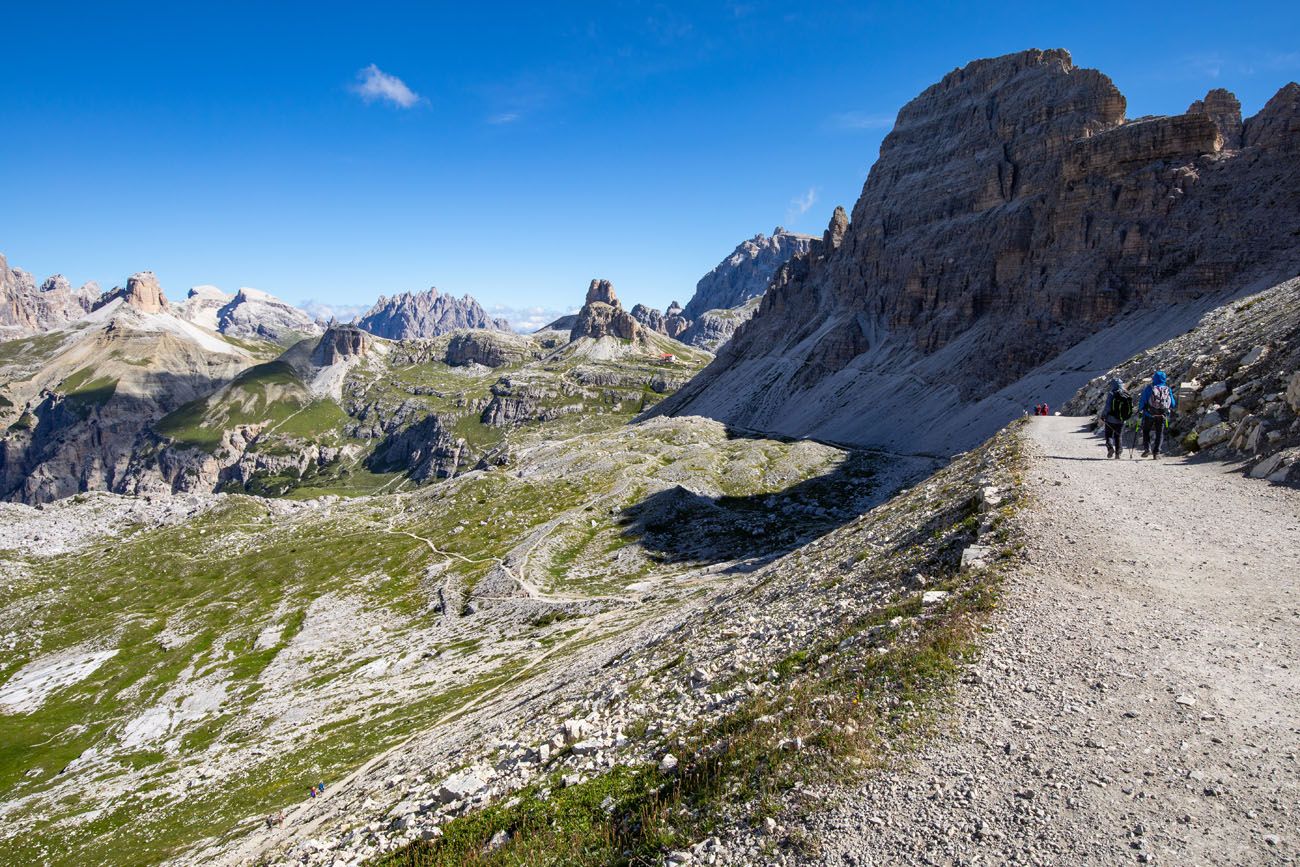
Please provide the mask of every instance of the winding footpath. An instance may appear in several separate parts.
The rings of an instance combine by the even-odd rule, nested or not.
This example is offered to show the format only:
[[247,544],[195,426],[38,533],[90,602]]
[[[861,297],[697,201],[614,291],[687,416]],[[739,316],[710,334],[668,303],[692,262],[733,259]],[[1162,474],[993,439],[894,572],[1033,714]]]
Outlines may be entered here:
[[993,618],[982,658],[962,678],[954,724],[902,770],[832,796],[827,808],[802,820],[815,864],[1296,864],[1300,858],[1300,491],[1245,478],[1231,467],[1176,458],[1105,460],[1104,446],[1077,418],[1034,418],[1028,430],[1029,467],[1024,480],[1031,500],[1020,518],[1027,546],[1025,563],[1006,581],[1002,608]]

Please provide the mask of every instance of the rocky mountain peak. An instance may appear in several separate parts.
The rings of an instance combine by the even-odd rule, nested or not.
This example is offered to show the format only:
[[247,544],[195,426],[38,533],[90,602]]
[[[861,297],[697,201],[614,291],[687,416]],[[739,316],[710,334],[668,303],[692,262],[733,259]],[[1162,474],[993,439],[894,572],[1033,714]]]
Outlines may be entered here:
[[473,297],[466,295],[458,299],[452,295],[440,293],[432,287],[424,292],[404,293],[390,297],[381,295],[374,306],[355,321],[358,326],[374,335],[390,339],[427,338],[463,329],[488,329],[508,332],[513,330],[507,320],[490,316]]
[[635,305],[631,311],[631,316],[639,323],[647,329],[677,339],[693,324],[683,316],[681,306],[674,300],[664,312],[654,309],[642,304]]
[[1189,106],[1186,115],[1201,114],[1208,116],[1218,129],[1223,140],[1223,147],[1236,150],[1242,146],[1243,126],[1240,103],[1236,96],[1226,89],[1217,88],[1209,91],[1204,99],[1195,101]]
[[849,218],[843,207],[837,205],[833,213],[829,224],[823,236],[823,253],[827,254],[839,249],[848,231],[849,225]]
[[695,293],[682,310],[682,316],[687,320],[695,320],[706,311],[739,307],[749,300],[763,294],[771,278],[780,266],[796,255],[807,253],[813,240],[811,236],[788,232],[778,225],[770,236],[759,233],[744,241],[697,283]]
[[369,353],[371,338],[367,332],[353,325],[332,324],[327,328],[318,341],[312,353],[312,362],[320,366],[330,366],[341,361],[356,357],[364,357]]
[[585,300],[585,304],[602,303],[615,307],[622,307],[614,291],[613,285],[609,280],[599,279],[592,279]]
[[46,279],[40,286],[40,291],[44,293],[56,292],[71,293],[72,289],[70,283],[64,275],[60,274],[54,274]]
[[125,287],[118,287],[103,295],[96,305],[96,309],[105,306],[115,300],[122,299],[126,305],[142,313],[150,314],[163,312],[169,309],[169,304],[155,275],[150,271],[143,271],[130,276]]
[[570,342],[585,337],[596,339],[612,337],[628,340],[639,340],[643,338],[641,324],[621,306],[610,280],[592,279],[586,295],[586,302],[579,312],[570,333]]
[[1300,84],[1290,82],[1285,85],[1270,99],[1259,113],[1245,122],[1243,135],[1244,145],[1250,147],[1274,148],[1292,146],[1300,139]]

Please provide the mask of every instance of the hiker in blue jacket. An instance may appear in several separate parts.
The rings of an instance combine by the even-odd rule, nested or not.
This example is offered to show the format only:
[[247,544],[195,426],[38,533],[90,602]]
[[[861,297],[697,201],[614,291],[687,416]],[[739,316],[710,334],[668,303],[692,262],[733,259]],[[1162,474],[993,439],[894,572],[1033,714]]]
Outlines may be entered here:
[[1123,450],[1122,445],[1122,434],[1124,425],[1133,414],[1132,400],[1121,379],[1112,378],[1102,414],[1108,458],[1121,458]]
[[1141,394],[1138,407],[1142,420],[1143,449],[1142,457],[1158,458],[1169,416],[1176,405],[1176,398],[1167,383],[1167,374],[1163,370],[1155,372],[1151,384],[1147,385]]

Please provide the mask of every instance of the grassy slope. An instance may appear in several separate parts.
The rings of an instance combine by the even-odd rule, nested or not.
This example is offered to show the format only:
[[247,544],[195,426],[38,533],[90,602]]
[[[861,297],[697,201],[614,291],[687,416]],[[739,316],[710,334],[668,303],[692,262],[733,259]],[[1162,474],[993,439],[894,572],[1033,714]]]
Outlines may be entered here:
[[[651,379],[666,374],[684,379],[707,363],[710,355],[683,347],[675,364],[667,368],[652,354],[602,362],[562,355],[551,360],[527,359],[496,368],[453,367],[441,362],[449,336],[396,346],[387,358],[377,354],[348,374],[344,404],[355,407],[407,407],[411,422],[435,412],[447,422],[451,433],[466,443],[475,458],[495,450],[603,430],[626,422],[664,396],[650,388]],[[219,447],[224,433],[237,425],[260,424],[267,426],[253,448],[255,452],[294,454],[307,444],[356,446],[360,453],[335,465],[314,469],[307,476],[289,475],[256,477],[247,492],[276,496],[365,495],[397,487],[398,475],[368,471],[365,459],[381,440],[349,437],[344,430],[353,420],[335,400],[312,398],[292,367],[281,359],[251,367],[219,394],[184,405],[155,424],[155,430],[180,448],[194,448],[213,454]],[[548,421],[506,427],[485,425],[480,418],[482,408],[492,397],[492,386],[506,376],[517,386],[545,393],[539,404],[543,411],[562,408],[570,412]],[[617,380],[616,386],[585,385],[582,378],[594,375]]]
[[[69,647],[117,648],[118,653],[86,680],[57,692],[34,714],[4,717],[0,753],[0,791],[6,801],[26,800],[5,818],[12,834],[0,838],[0,863],[151,863],[203,837],[228,833],[244,818],[294,801],[311,781],[335,777],[512,675],[522,663],[521,642],[539,640],[548,647],[580,625],[566,619],[536,623],[498,646],[474,644],[475,621],[467,620],[453,633],[438,633],[424,570],[443,561],[413,537],[385,532],[385,525],[436,540],[441,548],[478,562],[446,560],[443,569],[471,589],[492,564],[535,528],[571,512],[557,532],[583,527],[576,541],[537,554],[539,573],[557,563],[555,587],[578,597],[621,589],[598,567],[572,575],[565,565],[581,559],[589,565],[631,543],[610,509],[635,503],[642,485],[615,495],[614,487],[628,477],[674,478],[688,470],[699,483],[732,493],[772,491],[824,470],[830,451],[805,445],[726,439],[719,430],[662,422],[651,437],[616,426],[622,415],[610,414],[586,420],[615,426],[601,437],[540,446],[528,478],[501,471],[475,474],[409,495],[358,500],[325,510],[273,517],[261,501],[239,496],[177,528],[137,531],[103,549],[45,558],[6,558],[24,574],[0,614],[34,623],[0,664],[0,683],[31,659]],[[386,680],[364,687],[366,700],[346,701],[337,688],[377,656],[363,645],[341,654],[301,649],[295,636],[310,634],[321,600],[350,600],[361,621],[383,624],[376,640],[389,649],[435,638],[438,676],[384,695]],[[228,695],[219,712],[179,727],[164,740],[131,751],[118,746],[126,723],[151,708],[178,706],[173,685],[207,679],[223,682]],[[270,696],[309,717],[265,757],[248,758],[276,717],[263,702]],[[247,771],[203,782],[194,777],[195,767],[220,768],[235,755],[251,762]],[[275,677],[286,658],[297,659],[302,678],[284,696]],[[111,757],[59,777],[68,762],[93,746]],[[647,563],[644,570],[615,579],[623,584],[679,567]],[[268,647],[255,647],[260,632],[279,625],[280,638]]]
[[[785,793],[797,785],[840,780],[866,768],[884,765],[912,742],[931,733],[960,666],[972,658],[983,618],[996,604],[1000,564],[1016,552],[1006,524],[1018,501],[1020,462],[1018,437],[1009,431],[960,461],[922,488],[903,494],[852,524],[777,564],[764,582],[830,576],[803,592],[829,593],[845,572],[835,564],[850,556],[865,570],[854,573],[852,581],[885,583],[900,588],[891,601],[819,635],[814,644],[792,649],[774,667],[779,688],[774,695],[756,695],[722,717],[673,735],[673,753],[687,758],[675,771],[661,771],[654,763],[624,765],[574,786],[562,787],[558,772],[503,802],[450,822],[436,841],[415,843],[378,861],[385,867],[480,864],[551,865],[660,864],[665,850],[688,847],[728,822],[755,823],[782,804]],[[998,546],[1000,560],[990,569],[974,573],[959,571],[960,550],[971,543],[980,522],[978,492],[981,477],[1014,492],[992,517],[981,542]],[[919,595],[906,579],[919,571],[932,577],[927,589],[946,589],[953,595],[939,608],[923,609]],[[773,740],[773,720],[780,718],[779,731],[803,736],[806,745],[799,751],[784,750]],[[657,673],[672,677],[686,659],[679,655]],[[502,831],[510,836],[506,844],[491,850],[487,842]],[[739,672],[736,681],[763,675],[759,672]],[[626,730],[644,732],[648,726],[633,722]]]

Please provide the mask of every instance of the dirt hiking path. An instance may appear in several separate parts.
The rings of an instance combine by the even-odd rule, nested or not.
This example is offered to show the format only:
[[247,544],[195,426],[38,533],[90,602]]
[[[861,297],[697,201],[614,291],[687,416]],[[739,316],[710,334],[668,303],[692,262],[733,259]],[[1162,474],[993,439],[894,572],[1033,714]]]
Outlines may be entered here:
[[1028,430],[1030,503],[1019,517],[1026,534],[1027,561],[1008,581],[980,662],[962,679],[955,723],[903,771],[876,778],[807,821],[805,829],[822,864],[1300,864],[1300,491],[1247,479],[1221,465],[1175,459],[1107,461],[1103,444],[1077,418],[1034,418]]

